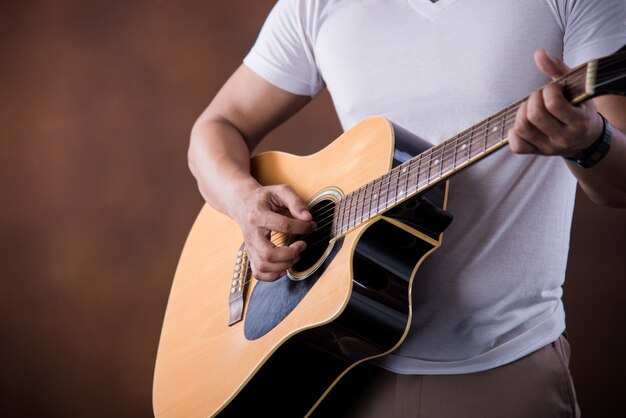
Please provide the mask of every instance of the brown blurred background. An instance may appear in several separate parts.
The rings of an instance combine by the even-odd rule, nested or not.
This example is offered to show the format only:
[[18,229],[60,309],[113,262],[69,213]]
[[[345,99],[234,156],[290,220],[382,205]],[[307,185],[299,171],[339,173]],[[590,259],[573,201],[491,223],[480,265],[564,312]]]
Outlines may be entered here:
[[[187,138],[193,122],[250,47],[274,0],[160,1],[26,1],[0,1],[0,417],[151,417],[151,383],[160,329],[172,278],[185,237],[202,202],[186,164]],[[573,345],[572,369],[585,416],[613,416],[624,409],[623,400],[626,344],[622,322],[626,273],[626,212],[594,206],[580,194],[576,210],[566,294],[570,337]],[[340,130],[326,93],[294,120],[278,130],[261,146],[265,149],[279,146],[293,153],[310,153],[336,137]]]

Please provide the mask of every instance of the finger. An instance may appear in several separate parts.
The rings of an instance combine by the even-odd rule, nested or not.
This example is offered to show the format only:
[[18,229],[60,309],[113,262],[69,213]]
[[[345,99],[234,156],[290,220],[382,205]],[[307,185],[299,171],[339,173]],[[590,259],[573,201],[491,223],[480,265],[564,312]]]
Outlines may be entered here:
[[261,249],[255,247],[253,250],[249,250],[250,259],[253,275],[258,279],[264,281],[272,281],[284,275],[287,269],[299,260],[299,254],[294,249],[287,247],[274,247],[270,244]]
[[538,130],[543,135],[538,135],[536,134],[525,138],[528,139],[538,138],[546,135],[549,137],[558,136],[564,131],[565,126],[546,109],[542,91],[540,91],[532,94],[528,99],[526,113],[526,118],[530,124]]
[[297,241],[289,245],[289,249],[290,248],[295,251],[295,255],[296,253],[299,257],[299,254],[307,248],[307,245],[305,241],[299,240],[301,241]]
[[276,263],[264,261],[260,261],[258,257],[253,253],[249,251],[250,263],[253,276],[262,281],[272,281],[284,275],[287,269],[291,267],[299,258],[285,262],[278,262]]
[[255,278],[260,281],[268,282],[272,282],[275,281],[286,274],[286,271],[284,271],[276,273],[267,273],[256,271],[255,270],[253,266],[253,271],[252,273]]
[[260,225],[258,225],[273,231],[288,234],[305,234],[314,230],[314,223],[307,221],[292,218],[273,212],[266,212],[264,215]]
[[546,110],[556,119],[564,125],[575,125],[580,119],[585,117],[587,109],[579,108],[575,107],[566,99],[560,86],[556,84],[551,84],[542,89],[543,104],[544,104]]
[[250,245],[252,247],[251,256],[257,265],[261,263],[292,263],[299,256],[299,252],[295,249],[288,246],[277,246],[265,237],[260,237],[258,235],[251,240]]
[[531,143],[524,140],[521,136],[517,134],[513,128],[511,128],[508,133],[508,137],[509,145],[511,151],[517,154],[539,154],[540,152],[536,146]]
[[312,221],[312,216],[308,210],[304,202],[295,192],[291,186],[287,185],[281,185],[275,187],[273,191],[279,200],[279,205],[286,207],[294,218],[306,221]]
[[291,261],[289,262],[272,263],[266,262],[258,262],[253,265],[255,269],[258,273],[264,274],[283,273],[295,263]]
[[537,49],[534,54],[534,59],[537,66],[543,73],[550,77],[554,80],[569,72],[570,68],[560,59],[549,56],[544,49]]
[[539,131],[528,121],[527,116],[528,103],[524,101],[521,105],[516,115],[513,127],[509,130],[507,135],[510,147],[514,153],[523,154],[539,153],[539,149],[528,139],[542,136],[541,132]]

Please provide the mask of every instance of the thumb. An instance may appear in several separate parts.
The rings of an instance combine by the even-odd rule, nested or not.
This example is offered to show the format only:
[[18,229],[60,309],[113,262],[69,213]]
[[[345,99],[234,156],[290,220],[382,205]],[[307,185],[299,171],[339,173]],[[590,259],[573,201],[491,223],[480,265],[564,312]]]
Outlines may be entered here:
[[560,59],[551,57],[544,49],[537,49],[534,54],[534,59],[537,66],[543,73],[550,77],[554,80],[569,72],[570,68]]

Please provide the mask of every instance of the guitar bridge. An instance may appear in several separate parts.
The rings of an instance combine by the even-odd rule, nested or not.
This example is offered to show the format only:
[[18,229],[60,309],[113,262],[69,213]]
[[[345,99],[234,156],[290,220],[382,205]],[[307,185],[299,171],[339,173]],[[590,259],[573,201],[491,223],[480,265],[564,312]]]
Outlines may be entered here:
[[231,326],[242,320],[243,316],[244,300],[244,296],[250,276],[250,267],[249,262],[245,248],[245,244],[242,244],[237,253],[230,289],[229,302],[229,310],[230,312],[228,325]]

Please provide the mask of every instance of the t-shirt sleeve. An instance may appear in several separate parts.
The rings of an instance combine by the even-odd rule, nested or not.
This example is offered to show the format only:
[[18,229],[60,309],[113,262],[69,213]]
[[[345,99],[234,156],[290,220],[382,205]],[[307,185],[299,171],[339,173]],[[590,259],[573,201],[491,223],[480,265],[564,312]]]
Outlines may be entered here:
[[571,68],[593,59],[608,55],[616,51],[626,44],[626,0],[562,0],[561,9],[564,14],[565,27],[564,36],[564,60]]
[[293,94],[314,96],[322,90],[324,83],[317,68],[311,42],[307,2],[294,0],[279,0],[268,16],[253,47],[244,59],[244,64],[264,79],[276,86]]

